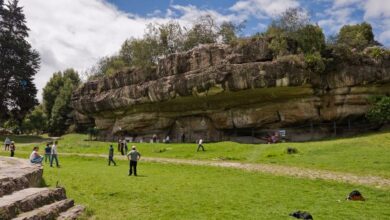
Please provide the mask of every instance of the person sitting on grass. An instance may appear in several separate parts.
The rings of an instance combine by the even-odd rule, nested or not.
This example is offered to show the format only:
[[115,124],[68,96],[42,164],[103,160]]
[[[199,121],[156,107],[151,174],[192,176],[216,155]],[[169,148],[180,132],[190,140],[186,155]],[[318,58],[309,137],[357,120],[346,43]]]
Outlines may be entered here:
[[39,147],[37,146],[36,145],[33,149],[32,153],[30,155],[30,162],[34,164],[42,164],[43,158],[43,157],[39,155],[38,150],[39,152]]

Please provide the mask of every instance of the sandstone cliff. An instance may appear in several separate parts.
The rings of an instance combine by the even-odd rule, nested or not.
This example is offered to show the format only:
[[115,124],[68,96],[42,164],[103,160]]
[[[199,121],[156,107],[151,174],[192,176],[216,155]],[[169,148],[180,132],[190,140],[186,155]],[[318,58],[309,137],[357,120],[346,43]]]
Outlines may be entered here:
[[200,46],[185,53],[173,54],[159,61],[156,71],[146,73],[141,71],[133,70],[118,73],[114,76],[88,82],[74,92],[72,100],[74,108],[78,111],[77,118],[80,123],[94,122],[97,128],[107,137],[114,135],[122,135],[142,137],[149,137],[153,134],[157,134],[161,137],[167,135],[174,139],[179,138],[184,134],[187,140],[194,140],[200,137],[210,141],[226,140],[238,131],[284,128],[310,122],[342,121],[351,118],[362,118],[369,107],[368,97],[372,95],[390,93],[390,57],[374,59],[360,55],[357,59],[336,63],[323,74],[310,72],[301,56],[296,55],[275,59],[265,40],[255,40],[243,45],[234,46],[213,44]]

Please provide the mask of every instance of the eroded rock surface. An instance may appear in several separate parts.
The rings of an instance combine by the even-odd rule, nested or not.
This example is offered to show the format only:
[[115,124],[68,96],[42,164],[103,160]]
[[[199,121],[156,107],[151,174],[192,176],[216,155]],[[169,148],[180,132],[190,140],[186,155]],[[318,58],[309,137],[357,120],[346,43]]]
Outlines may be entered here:
[[43,169],[41,165],[31,164],[29,160],[5,157],[0,156],[0,219],[4,220],[15,219],[34,219],[51,220],[61,216],[61,219],[77,219],[84,211],[84,207],[79,205],[74,207],[74,201],[66,198],[66,193],[64,188],[36,188],[41,185]]
[[244,45],[234,47],[216,44],[200,46],[185,53],[173,54],[160,61],[156,71],[146,73],[141,71],[134,70],[118,73],[114,76],[86,83],[73,94],[72,102],[74,107],[78,112],[79,123],[94,123],[106,138],[117,136],[151,137],[154,133],[164,138],[167,134],[173,139],[181,139],[184,133],[186,141],[193,141],[201,137],[209,141],[227,140],[238,131],[269,129],[293,126],[310,122],[329,122],[362,117],[369,107],[368,98],[373,95],[390,93],[390,61],[389,56],[378,60],[365,57],[357,62],[346,61],[336,64],[322,74],[310,72],[301,56],[297,55],[277,59],[273,57],[266,40],[256,40]]

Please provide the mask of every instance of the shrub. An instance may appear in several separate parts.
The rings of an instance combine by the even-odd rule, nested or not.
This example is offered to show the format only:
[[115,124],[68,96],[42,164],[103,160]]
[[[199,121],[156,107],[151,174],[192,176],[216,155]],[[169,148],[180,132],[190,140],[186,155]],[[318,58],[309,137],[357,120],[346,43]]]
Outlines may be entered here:
[[307,68],[313,72],[317,73],[321,73],[324,72],[326,66],[325,65],[324,61],[319,52],[314,52],[316,53],[305,54],[305,57],[304,57]]
[[298,30],[295,34],[295,39],[297,40],[298,46],[302,51],[302,52],[306,53],[321,52],[325,47],[325,38],[321,28],[318,26],[309,24]]
[[371,25],[365,22],[362,22],[364,23],[353,25],[346,25],[341,28],[338,36],[337,43],[340,44],[344,44],[349,46],[350,47],[355,48],[361,50],[370,45],[373,45],[377,43],[374,40],[374,34],[373,34]]
[[367,113],[366,116],[370,121],[384,124],[390,122],[390,97],[388,96],[381,96],[377,97],[373,97],[370,101],[374,104],[372,106]]
[[298,152],[298,150],[297,149],[292,147],[288,147],[286,150],[287,154],[297,154]]

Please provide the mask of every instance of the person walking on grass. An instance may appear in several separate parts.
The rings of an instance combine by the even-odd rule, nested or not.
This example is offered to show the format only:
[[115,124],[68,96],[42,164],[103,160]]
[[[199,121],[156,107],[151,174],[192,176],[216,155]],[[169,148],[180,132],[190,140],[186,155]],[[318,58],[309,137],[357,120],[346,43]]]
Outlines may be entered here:
[[13,157],[14,157],[14,155],[16,148],[14,141],[12,141],[10,147],[10,152],[11,152],[10,156]]
[[129,175],[130,177],[134,171],[134,175],[137,176],[137,163],[140,159],[141,158],[141,154],[136,150],[136,146],[132,146],[132,149],[127,155],[128,160],[130,160],[130,164]]
[[50,163],[51,159],[51,148],[49,143],[47,143],[45,149],[45,162],[46,164],[48,160]]
[[201,139],[199,139],[198,144],[197,153],[200,149],[201,147],[203,152],[204,151],[205,151],[203,144],[203,140]]
[[39,152],[39,147],[37,146],[36,145],[33,149],[32,153],[30,154],[30,158],[29,158],[31,163],[36,164],[42,164],[43,158],[43,157],[39,155],[38,150]]
[[51,154],[50,167],[53,167],[53,161],[56,160],[56,166],[59,167],[58,156],[57,148],[58,142],[59,141],[55,141],[51,148]]
[[125,139],[123,143],[124,145],[124,155],[127,155],[128,151],[128,147],[127,142]]
[[116,165],[116,164],[114,160],[113,161],[114,154],[114,150],[113,145],[110,145],[109,152],[109,160],[108,164],[110,167],[111,161],[114,165],[115,167]]
[[4,149],[5,151],[9,150],[9,148],[11,144],[11,141],[7,136],[4,142]]

